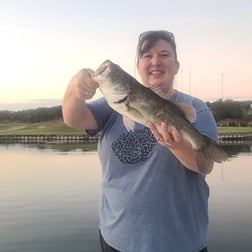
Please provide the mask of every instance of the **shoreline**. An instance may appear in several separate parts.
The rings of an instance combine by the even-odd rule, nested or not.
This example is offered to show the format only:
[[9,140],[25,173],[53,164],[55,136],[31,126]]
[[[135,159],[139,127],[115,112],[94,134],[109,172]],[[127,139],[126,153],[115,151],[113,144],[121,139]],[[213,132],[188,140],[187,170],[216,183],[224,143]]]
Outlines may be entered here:
[[[0,135],[0,144],[9,144],[13,143],[14,144],[18,143],[25,144],[35,143],[40,144],[93,144],[98,142],[100,136],[96,136],[92,137],[87,135],[47,135],[41,134],[39,135]],[[220,144],[231,143],[242,143],[248,141],[252,141],[252,133],[219,133],[218,135],[218,139]]]
[[218,133],[218,139],[220,142],[223,141],[248,141],[252,140],[252,133]]
[[98,142],[99,138],[99,136],[91,137],[87,135],[2,135],[4,136],[0,136],[0,143],[4,143],[8,144],[15,143],[28,144],[32,143],[43,144],[93,144]]

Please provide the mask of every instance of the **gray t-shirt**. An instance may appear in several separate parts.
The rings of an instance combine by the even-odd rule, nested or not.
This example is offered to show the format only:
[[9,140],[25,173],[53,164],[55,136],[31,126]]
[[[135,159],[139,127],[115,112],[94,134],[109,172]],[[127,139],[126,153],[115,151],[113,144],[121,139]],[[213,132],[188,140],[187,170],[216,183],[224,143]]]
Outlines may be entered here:
[[[97,121],[98,130],[86,130],[91,136],[102,130],[101,138],[97,147],[102,168],[102,193],[99,211],[101,232],[105,240],[109,245],[122,252],[195,252],[207,246],[208,206],[209,189],[204,175],[191,171],[183,166],[169,150],[158,143],[148,128],[137,123],[133,132],[128,132],[123,124],[122,116],[110,108],[105,99],[101,98],[87,105]],[[212,115],[205,103],[198,99],[177,91],[169,100],[186,102],[194,106],[197,116],[194,126],[203,134],[217,141],[216,124]]]

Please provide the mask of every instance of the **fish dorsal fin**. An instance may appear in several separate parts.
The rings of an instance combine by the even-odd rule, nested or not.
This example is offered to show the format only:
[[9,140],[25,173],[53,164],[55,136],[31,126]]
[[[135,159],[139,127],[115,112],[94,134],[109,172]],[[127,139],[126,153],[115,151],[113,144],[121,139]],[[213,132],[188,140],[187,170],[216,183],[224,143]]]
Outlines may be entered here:
[[187,120],[188,120],[192,123],[196,121],[196,112],[193,106],[189,104],[182,102],[174,102],[174,103],[184,114]]
[[153,86],[149,88],[151,89],[151,90],[162,98],[165,98],[166,96],[166,95],[161,89],[159,86]]
[[135,121],[134,121],[129,118],[125,116],[123,116],[123,123],[128,132],[133,131],[134,131],[135,123]]

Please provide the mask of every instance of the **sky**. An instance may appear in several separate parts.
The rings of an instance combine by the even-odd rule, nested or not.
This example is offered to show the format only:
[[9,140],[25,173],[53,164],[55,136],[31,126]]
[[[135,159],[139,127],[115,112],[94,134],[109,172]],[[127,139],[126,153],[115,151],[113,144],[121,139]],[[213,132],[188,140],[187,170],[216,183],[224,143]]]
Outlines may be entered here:
[[[175,88],[182,91],[198,97],[206,101],[219,98],[252,99],[252,28],[252,0],[190,0],[178,0],[174,1],[164,0],[151,1],[147,0],[129,0],[125,1],[111,0],[102,1],[94,0],[0,0],[0,105],[28,101],[56,100],[60,102],[71,77],[82,68],[90,68],[95,70],[104,60],[110,59],[139,80],[135,66],[136,47],[139,34],[148,30],[158,30],[162,29],[172,31],[176,38],[178,58],[180,63],[180,69],[175,81]],[[99,92],[94,98],[100,97]]]

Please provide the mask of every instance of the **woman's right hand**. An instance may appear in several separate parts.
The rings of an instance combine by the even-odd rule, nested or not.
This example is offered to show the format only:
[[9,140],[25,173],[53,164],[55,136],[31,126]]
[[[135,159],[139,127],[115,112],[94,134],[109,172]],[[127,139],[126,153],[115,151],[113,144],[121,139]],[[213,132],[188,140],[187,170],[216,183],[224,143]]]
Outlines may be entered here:
[[71,91],[75,96],[82,100],[84,100],[91,99],[94,95],[96,92],[97,87],[98,89],[98,83],[97,83],[93,80],[90,77],[92,73],[94,73],[95,72],[91,69],[87,68],[83,69],[82,69],[75,75],[74,75],[69,84]]
[[93,97],[98,87],[98,85],[95,81],[90,78],[90,76],[94,71],[90,69],[82,69],[75,75],[71,79],[64,96],[62,104],[62,109],[63,117],[65,124],[72,128],[81,129],[95,129],[97,126],[96,122],[92,114],[89,110],[86,105],[85,100],[90,99]]

